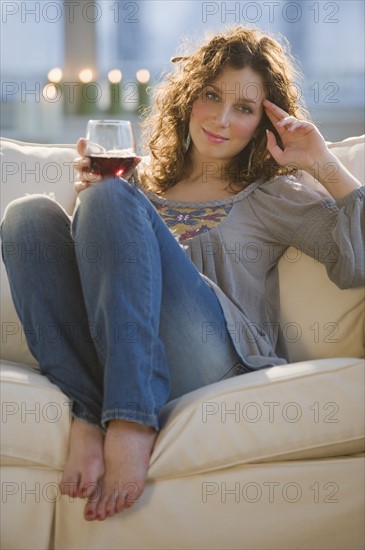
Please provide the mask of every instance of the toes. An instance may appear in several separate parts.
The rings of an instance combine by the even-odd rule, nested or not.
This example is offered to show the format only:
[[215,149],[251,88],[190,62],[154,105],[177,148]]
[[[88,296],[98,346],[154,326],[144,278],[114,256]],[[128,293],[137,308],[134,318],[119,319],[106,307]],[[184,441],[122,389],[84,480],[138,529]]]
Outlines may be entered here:
[[87,503],[85,506],[84,513],[84,518],[89,521],[95,520],[97,516],[97,502],[96,500],[91,498]]
[[102,488],[100,483],[98,483],[89,496],[88,494],[88,501],[86,505],[85,504],[84,515],[85,519],[89,521],[97,519],[97,510],[99,502],[101,498],[102,492]]
[[108,516],[114,515],[115,511],[115,502],[116,498],[113,492],[110,494],[106,494],[102,495],[98,503],[96,511],[96,519],[100,521],[104,520]]
[[125,503],[126,495],[125,491],[119,491],[115,489],[113,491],[106,494],[102,496],[97,506],[96,513],[96,519],[103,521],[106,517],[110,517],[118,513],[122,512],[125,507],[126,501]]
[[86,481],[80,480],[81,476],[72,480],[68,479],[61,482],[59,486],[60,488],[61,495],[68,495],[73,498],[90,498],[98,488],[98,480],[94,481]]
[[111,495],[107,502],[105,510],[106,516],[109,517],[113,516],[116,512],[122,511],[123,507],[124,506],[120,507],[119,502],[120,504],[120,495],[116,495],[115,494]]
[[96,489],[98,481],[104,473],[103,444],[103,436],[99,428],[93,425],[74,419],[71,426],[70,443],[69,452],[63,476],[60,485],[60,491],[62,495],[68,495],[73,498],[79,497],[80,498],[90,497]]
[[98,459],[94,460],[90,460],[88,466],[82,471],[81,476],[81,480],[79,486],[79,492],[78,497],[83,498],[92,496],[93,492],[97,489],[99,481],[104,474],[104,468]]
[[113,489],[109,484],[109,490],[106,490],[107,484],[102,486],[102,481],[92,488],[92,493],[88,495],[88,501],[85,507],[84,514],[85,519],[90,521],[95,520],[102,521],[109,517],[121,512],[125,509],[131,508],[138,500],[139,497],[143,490],[143,486],[133,482],[126,483],[122,488],[118,488],[115,482]]
[[143,490],[143,486],[137,485],[139,484],[132,482],[130,482],[125,484],[123,488],[125,493],[125,497],[123,503],[123,508],[129,508],[133,506],[138,500],[139,496],[142,494]]
[[98,489],[99,487],[99,481],[101,477],[102,476],[98,476],[89,481],[83,481],[83,479],[80,483],[78,496],[81,498],[85,498],[90,499]]
[[75,498],[78,496],[80,479],[79,477],[74,477],[76,478],[66,479],[68,478],[62,480],[59,486],[60,488],[61,495],[67,495],[73,498]]

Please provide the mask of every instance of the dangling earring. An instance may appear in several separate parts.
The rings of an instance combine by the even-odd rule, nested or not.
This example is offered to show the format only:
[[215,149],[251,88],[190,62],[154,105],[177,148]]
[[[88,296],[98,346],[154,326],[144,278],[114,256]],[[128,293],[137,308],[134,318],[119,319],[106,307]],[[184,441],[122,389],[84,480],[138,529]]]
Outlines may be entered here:
[[249,175],[251,170],[252,158],[254,153],[255,147],[255,143],[256,145],[255,139],[252,140],[251,150],[248,161],[247,168],[247,175]]
[[190,131],[189,133],[188,131],[187,139],[186,137],[184,152],[187,152],[189,148],[191,141]]

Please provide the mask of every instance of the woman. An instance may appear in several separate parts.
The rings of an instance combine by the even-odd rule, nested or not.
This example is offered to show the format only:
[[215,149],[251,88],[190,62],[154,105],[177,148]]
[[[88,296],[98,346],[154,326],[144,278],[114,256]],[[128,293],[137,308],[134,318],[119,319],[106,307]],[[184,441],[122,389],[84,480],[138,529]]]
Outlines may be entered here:
[[[16,307],[28,335],[28,343],[44,374],[71,398],[73,417],[69,454],[61,485],[62,493],[87,498],[84,518],[102,520],[130,506],[142,493],[150,456],[159,428],[159,410],[168,401],[209,383],[257,369],[286,363],[285,341],[280,333],[277,262],[291,243],[325,264],[330,278],[342,288],[363,284],[364,248],[361,234],[364,188],[330,152],[315,125],[306,121],[297,101],[293,80],[295,73],[289,56],[277,42],[259,31],[237,27],[212,37],[190,56],[175,59],[177,68],[158,90],[155,106],[144,124],[149,137],[150,163],[140,171],[135,185],[115,179],[102,180],[90,172],[84,153],[85,140],[78,140],[77,183],[80,200],[72,222],[57,203],[43,196],[31,196],[14,201],[6,211],[2,227],[4,241],[18,242],[29,248],[57,243],[69,252],[51,262],[34,255],[21,264],[16,255],[4,257]],[[36,325],[55,322],[62,329],[62,338],[52,342],[36,337]],[[301,186],[292,174],[299,168],[315,175],[323,187],[323,193]],[[96,254],[84,253],[93,245]]]

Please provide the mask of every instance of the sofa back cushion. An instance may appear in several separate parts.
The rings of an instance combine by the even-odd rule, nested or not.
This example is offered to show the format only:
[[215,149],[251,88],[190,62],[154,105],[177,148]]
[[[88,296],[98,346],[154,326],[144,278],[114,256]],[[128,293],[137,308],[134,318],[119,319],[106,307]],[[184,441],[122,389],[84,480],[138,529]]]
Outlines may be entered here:
[[60,145],[27,143],[1,138],[0,142],[1,168],[1,218],[2,218],[6,205],[13,200],[27,194],[43,193],[53,196],[67,211],[71,214],[75,203],[76,194],[73,189],[74,175],[73,161],[77,155],[75,145]]
[[[290,247],[279,263],[281,315],[281,323],[291,362],[320,358],[343,357],[364,357],[364,343],[365,309],[364,305],[365,291],[364,287],[354,289],[340,290],[328,277],[324,266],[300,251]],[[362,184],[365,180],[365,135],[347,139],[343,141],[329,144],[329,148],[346,167]],[[300,182],[309,186],[324,188],[308,174],[302,172]]]
[[[282,309],[281,320],[284,335],[288,348],[291,362],[317,358],[349,356],[356,357],[364,357],[364,346],[363,341],[365,314],[363,303],[364,299],[364,289],[339,290],[329,279],[323,266],[299,251],[290,248],[279,263],[280,295]],[[7,139],[1,139],[1,218],[7,203],[27,193],[43,193],[52,194],[71,215],[75,203],[76,195],[73,189],[74,174],[73,163],[76,153],[74,145],[43,145],[19,142]],[[1,357],[6,360],[35,365],[36,361],[29,352],[21,326],[13,306],[3,263],[1,269],[1,312],[2,334]],[[330,147],[334,153],[360,181],[364,182],[364,137],[356,137],[336,143],[331,143]],[[308,185],[320,185],[303,172],[301,181],[306,181]]]
[[[13,200],[26,194],[43,193],[54,197],[58,202],[62,204],[68,213],[72,213],[74,207],[76,195],[73,189],[74,174],[73,161],[76,156],[76,150],[74,145],[46,145],[27,143],[1,138],[0,148],[1,186],[1,219],[2,219],[6,206]],[[11,299],[9,286],[3,262],[1,262],[1,358],[21,363],[37,365],[36,361],[29,351],[22,328]]]

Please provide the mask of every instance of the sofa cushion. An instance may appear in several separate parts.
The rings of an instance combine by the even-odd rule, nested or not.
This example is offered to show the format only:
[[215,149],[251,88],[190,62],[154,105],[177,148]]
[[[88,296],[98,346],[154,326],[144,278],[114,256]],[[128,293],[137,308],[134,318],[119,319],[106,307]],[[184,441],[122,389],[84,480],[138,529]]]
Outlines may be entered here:
[[151,461],[149,475],[156,478],[182,476],[217,470],[242,464],[321,458],[364,452],[364,361],[347,358],[334,360],[320,360],[276,367],[240,376],[201,388],[167,404],[163,410],[164,428],[159,437]]
[[[328,457],[357,453],[363,451],[364,431],[363,390],[364,362],[354,359],[345,358],[334,360],[322,360],[273,368],[239,376],[201,388],[167,404],[162,411],[163,429],[159,435],[151,460],[149,478],[157,478],[180,476],[212,471],[247,463]],[[30,465],[62,470],[66,459],[69,431],[69,399],[44,377],[30,368],[4,363],[2,369],[3,414],[1,435],[2,463],[8,465]]]
[[1,458],[2,464],[17,466],[31,466],[51,468],[62,470],[67,456],[70,420],[70,401],[61,391],[36,369],[29,366],[22,366],[9,362],[1,362],[1,369],[1,435]]

